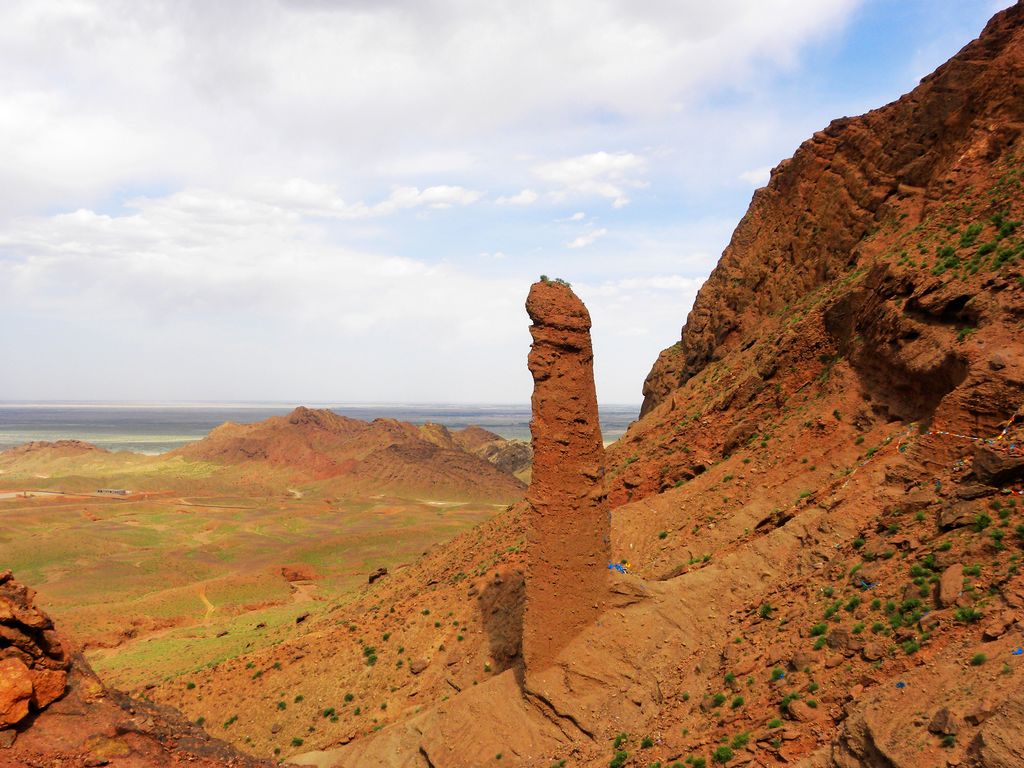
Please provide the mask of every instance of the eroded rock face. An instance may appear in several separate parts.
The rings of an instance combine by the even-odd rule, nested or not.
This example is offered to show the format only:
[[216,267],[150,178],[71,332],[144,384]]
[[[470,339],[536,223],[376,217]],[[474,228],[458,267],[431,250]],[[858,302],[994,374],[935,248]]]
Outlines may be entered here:
[[529,574],[526,581],[526,601],[523,636],[523,654],[528,672],[548,666],[562,648],[603,610],[607,591],[607,566],[610,555],[610,516],[603,490],[604,451],[598,418],[590,334],[591,321],[585,306],[566,284],[544,281],[532,285],[526,304],[534,340],[528,360],[535,386],[532,401],[533,477],[528,493]]
[[62,696],[65,690],[69,661],[48,617],[33,606],[34,592],[14,580],[10,571],[0,572],[0,729],[17,724],[29,714],[30,706],[39,711]]
[[[947,200],[968,194],[979,170],[985,170],[1020,137],[1019,32],[1023,10],[1019,4],[993,18],[981,38],[922,81],[914,91],[884,107],[855,118],[839,118],[804,143],[793,156],[774,169],[766,186],[756,191],[751,204],[716,267],[697,296],[678,341],[659,355],[644,384],[642,416],[666,401],[675,389],[759,332],[768,317],[861,264],[862,255],[872,252],[871,235],[892,218],[908,216],[920,221]],[[931,335],[913,346],[904,335],[905,354],[894,354],[908,370],[891,375],[865,357],[868,380],[879,379],[885,396],[904,386],[905,375],[921,363],[940,389],[962,375],[962,364]],[[912,325],[933,326],[936,315],[942,321],[961,320],[959,328],[972,324],[971,318],[953,318],[961,312],[917,314],[912,305],[903,321],[903,333],[916,333]],[[878,317],[873,335],[885,336],[887,317]],[[986,366],[996,371],[1009,362],[1001,357]],[[918,410],[929,403],[911,403]]]

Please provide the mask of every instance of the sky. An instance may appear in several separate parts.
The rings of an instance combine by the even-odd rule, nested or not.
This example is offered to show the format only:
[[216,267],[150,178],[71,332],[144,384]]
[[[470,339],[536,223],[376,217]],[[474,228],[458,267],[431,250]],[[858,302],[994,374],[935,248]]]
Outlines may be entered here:
[[858,114],[896,99],[973,38],[1006,0],[561,0],[557,3],[509,0],[6,0],[0,11],[0,400],[209,401],[512,403],[528,401],[532,385],[525,363],[530,341],[524,303],[530,284],[542,274],[569,280],[592,314],[598,399],[605,403],[639,403],[643,380],[660,350],[676,341],[694,298],[768,171],[833,118]]

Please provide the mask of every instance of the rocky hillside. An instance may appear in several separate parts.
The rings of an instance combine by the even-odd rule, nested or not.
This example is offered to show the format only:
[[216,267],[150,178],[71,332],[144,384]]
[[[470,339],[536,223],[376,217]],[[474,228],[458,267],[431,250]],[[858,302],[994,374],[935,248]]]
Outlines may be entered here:
[[[534,440],[549,444],[533,471],[543,480],[524,502],[370,585],[352,601],[305,622],[281,645],[167,682],[150,692],[246,751],[315,766],[454,768],[488,766],[685,768],[792,765],[813,768],[1024,765],[1024,687],[1024,497],[1024,250],[1024,3],[995,16],[981,36],[902,100],[862,117],[837,122],[802,146],[757,194],[716,271],[698,297],[679,344],[663,353],[647,381],[644,415],[605,455],[581,438],[593,427],[585,371],[536,375]],[[605,494],[612,507],[610,541],[558,550],[533,546],[538,515],[564,515],[570,524],[603,507]],[[555,285],[566,294],[534,322],[565,331],[577,353],[590,347],[580,322],[560,315],[579,310],[568,286]],[[574,567],[594,596],[548,589]],[[522,662],[522,640],[551,638],[537,665]],[[558,401],[576,410],[568,425],[559,418]],[[578,445],[588,453],[565,457],[556,446]],[[528,598],[543,594],[543,613],[530,612]]]
[[0,766],[24,768],[31,766],[64,766],[74,768],[114,765],[148,768],[185,765],[207,768],[222,766],[249,768],[271,765],[235,751],[225,743],[213,739],[195,724],[185,722],[178,713],[136,700],[106,688],[93,673],[81,655],[73,652],[54,628],[52,621],[33,604],[34,592],[15,580],[10,571],[0,572]]
[[[550,667],[524,675],[516,637],[544,630],[543,624],[521,630],[524,583],[544,576],[526,542],[531,514],[520,506],[372,587],[359,599],[270,656],[199,674],[196,688],[172,681],[158,693],[194,715],[244,706],[237,690],[260,669],[264,701],[238,720],[238,740],[318,766],[700,766],[711,765],[888,766],[1024,764],[1024,747],[1016,723],[1022,710],[1024,590],[1019,564],[1024,537],[1022,427],[1024,396],[1024,240],[1024,5],[1018,4],[993,18],[982,35],[902,100],[860,118],[839,120],[802,146],[758,193],[691,314],[680,342],[662,355],[647,381],[644,415],[608,452],[606,477],[590,489],[612,501],[612,560],[604,611],[559,650]],[[571,509],[580,503],[577,476],[544,491]],[[299,685],[311,689],[316,706],[293,701]],[[567,600],[547,607],[548,614],[585,608]],[[596,550],[585,567],[605,569]]]
[[286,472],[294,482],[328,481],[323,485],[335,492],[358,491],[412,493],[431,498],[445,498],[506,501],[522,498],[526,485],[515,475],[529,469],[530,454],[523,443],[505,440],[485,430],[472,427],[452,433],[437,423],[419,426],[391,419],[378,419],[368,422],[341,416],[328,410],[299,407],[290,414],[251,424],[226,423],[213,430],[206,438],[173,451],[171,455],[231,467],[256,475],[268,469]]

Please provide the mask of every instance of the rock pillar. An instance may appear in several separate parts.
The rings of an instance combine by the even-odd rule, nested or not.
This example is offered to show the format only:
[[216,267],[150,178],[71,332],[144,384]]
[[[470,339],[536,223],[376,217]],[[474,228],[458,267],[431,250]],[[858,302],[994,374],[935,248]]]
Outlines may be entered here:
[[561,649],[604,609],[607,594],[610,547],[610,516],[603,488],[604,450],[598,417],[588,310],[567,284],[545,280],[532,285],[525,307],[533,323],[530,329],[533,340],[528,363],[534,382],[531,429],[534,455],[532,480],[527,495],[528,570],[523,635],[523,654],[527,672],[539,671],[550,665]]

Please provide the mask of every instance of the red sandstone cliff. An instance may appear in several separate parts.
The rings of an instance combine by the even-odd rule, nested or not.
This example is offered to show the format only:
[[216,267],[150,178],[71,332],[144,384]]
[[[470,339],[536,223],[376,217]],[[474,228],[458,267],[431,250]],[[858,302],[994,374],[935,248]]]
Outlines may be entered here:
[[531,429],[533,438],[534,470],[528,493],[527,529],[529,561],[522,651],[528,672],[549,666],[563,647],[604,610],[607,593],[607,566],[610,555],[610,515],[603,491],[604,449],[599,424],[594,379],[589,312],[567,284],[544,280],[532,285],[526,304],[533,340],[528,363],[534,382]]
[[[840,118],[802,144],[793,157],[776,166],[766,187],[758,190],[713,273],[698,294],[677,344],[663,351],[645,381],[642,414],[647,414],[710,362],[763,336],[765,323],[777,325],[784,308],[843,277],[880,261],[895,268],[905,249],[914,262],[926,258],[930,270],[937,248],[949,239],[955,247],[959,237],[935,239],[922,236],[948,225],[964,229],[976,220],[985,222],[1021,190],[1004,185],[1002,201],[982,199],[981,190],[995,188],[1001,176],[1018,166],[1024,106],[1021,71],[1024,60],[1021,25],[1024,10],[1019,3],[994,17],[981,36],[922,82],[918,88],[893,103],[856,118]],[[925,308],[923,313],[947,323],[962,316],[962,307]],[[927,271],[900,268],[900,279],[908,277],[919,286],[931,278]],[[907,248],[906,235],[921,225],[928,229]],[[955,209],[975,197],[979,203],[972,212]],[[977,245],[989,241],[999,227],[991,226]],[[925,244],[925,254],[917,252],[917,240]],[[960,251],[965,262],[973,254]]]

